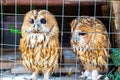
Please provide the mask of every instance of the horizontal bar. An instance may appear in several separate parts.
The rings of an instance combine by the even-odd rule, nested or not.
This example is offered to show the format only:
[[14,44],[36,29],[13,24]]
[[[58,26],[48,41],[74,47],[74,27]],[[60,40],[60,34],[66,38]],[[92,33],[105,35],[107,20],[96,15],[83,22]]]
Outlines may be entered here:
[[[96,5],[102,5],[107,3],[107,1],[105,0],[17,0],[16,3],[18,5],[32,5],[30,4],[38,6],[43,6],[47,4],[50,5],[59,6],[63,5],[64,2],[64,5],[78,5],[80,2],[80,5],[94,5],[96,1]],[[15,0],[5,0],[1,1],[0,4],[0,6],[2,1],[2,6],[3,5],[15,5]]]

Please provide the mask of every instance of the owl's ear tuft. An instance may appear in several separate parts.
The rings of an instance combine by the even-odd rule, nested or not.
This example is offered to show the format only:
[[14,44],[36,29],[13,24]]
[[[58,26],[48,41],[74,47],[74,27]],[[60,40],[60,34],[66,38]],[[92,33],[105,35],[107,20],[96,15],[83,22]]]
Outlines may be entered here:
[[70,23],[71,29],[72,33],[76,27],[78,23],[78,21],[79,20],[75,19]]

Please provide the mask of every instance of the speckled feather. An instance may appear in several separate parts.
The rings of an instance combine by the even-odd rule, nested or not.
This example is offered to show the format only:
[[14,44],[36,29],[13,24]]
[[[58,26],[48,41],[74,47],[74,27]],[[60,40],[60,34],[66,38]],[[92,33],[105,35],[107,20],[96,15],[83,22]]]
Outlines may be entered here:
[[[106,72],[108,69],[108,64],[109,52],[109,48],[111,47],[107,32],[105,27],[101,21],[97,19],[93,18],[95,17],[82,16],[82,17],[74,19],[71,23],[71,33],[72,31],[71,45],[73,50],[79,59],[81,63],[84,67],[85,70],[95,70],[95,69],[99,71],[100,72]],[[77,31],[80,32],[78,31],[86,33],[85,35],[80,35],[81,38],[80,39],[84,41],[80,42],[79,38],[77,42],[76,40],[75,33],[77,33]]]
[[[54,16],[49,12],[45,10],[39,10],[41,11],[33,10],[31,11],[29,11],[26,15],[24,19],[24,21],[22,27],[22,37],[20,41],[20,44],[21,56],[23,60],[23,64],[26,68],[27,69],[33,72],[43,72],[41,73],[47,72],[52,73],[57,71],[58,67],[59,51],[59,43],[58,36],[59,36],[58,32],[59,30],[57,22]],[[48,30],[43,30],[45,31],[47,32],[42,32],[42,30],[41,30],[38,32],[34,33],[33,31],[35,27],[32,27],[32,30],[31,27],[34,24],[30,24],[30,20],[32,17],[37,24],[37,20],[39,21],[40,18],[45,18],[47,21],[47,23],[42,25]]]

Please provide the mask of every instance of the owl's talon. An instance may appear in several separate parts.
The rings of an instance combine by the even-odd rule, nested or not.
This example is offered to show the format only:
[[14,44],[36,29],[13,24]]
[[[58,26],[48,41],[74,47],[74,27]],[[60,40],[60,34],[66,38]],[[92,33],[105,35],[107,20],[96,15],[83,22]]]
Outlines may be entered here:
[[28,78],[24,77],[24,80],[34,80],[32,78]]
[[29,78],[24,77],[24,80],[29,80]]
[[98,80],[104,80],[105,77],[102,75],[98,75]]
[[104,80],[104,76],[100,74],[99,74],[97,70],[93,70],[91,74],[92,74],[91,77],[92,75],[92,80]]
[[91,79],[91,75],[90,77],[91,72],[87,70],[86,69],[84,73],[83,71],[81,76],[78,77],[80,78],[84,78]]

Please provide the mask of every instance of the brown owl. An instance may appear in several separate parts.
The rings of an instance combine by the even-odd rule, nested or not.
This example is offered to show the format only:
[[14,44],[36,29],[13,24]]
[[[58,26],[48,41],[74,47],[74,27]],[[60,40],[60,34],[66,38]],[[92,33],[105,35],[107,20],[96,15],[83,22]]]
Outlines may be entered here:
[[45,10],[31,10],[25,15],[21,31],[22,31],[22,37],[20,41],[20,49],[22,54],[21,55],[21,56],[23,60],[23,65],[24,65],[26,69],[27,69],[34,73],[30,76],[28,80],[36,80],[39,73],[39,72],[44,74],[44,79],[42,80],[47,80],[49,79],[49,75],[56,71],[58,67],[59,49],[59,39],[58,41],[59,33],[59,28],[57,22],[55,18],[49,11]]
[[[109,49],[111,46],[106,29],[103,23],[99,20],[93,17],[86,16],[82,16],[79,18],[74,19],[71,23],[71,36],[72,34],[71,42],[71,46],[76,55],[80,61],[81,65],[82,64],[85,71],[83,75],[87,77],[88,75],[92,74],[94,74],[90,76],[92,80],[98,80],[98,77],[101,77],[96,74],[103,72],[101,73],[107,72],[108,68]],[[97,75],[94,75],[95,74]]]

